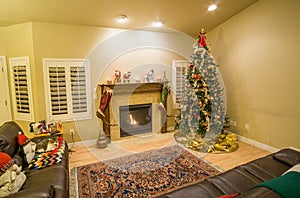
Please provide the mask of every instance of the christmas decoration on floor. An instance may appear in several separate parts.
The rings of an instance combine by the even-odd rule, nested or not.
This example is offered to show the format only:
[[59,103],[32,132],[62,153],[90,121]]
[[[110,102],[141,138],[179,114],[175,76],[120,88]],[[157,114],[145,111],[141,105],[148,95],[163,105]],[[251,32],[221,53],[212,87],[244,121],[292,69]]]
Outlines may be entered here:
[[[178,128],[176,133],[174,136],[177,142],[181,143],[186,147],[196,151],[217,153],[222,152],[232,152],[238,148],[235,134],[225,134],[224,129],[226,127],[225,120],[226,110],[225,91],[220,73],[219,74],[218,66],[210,53],[208,45],[206,43],[206,31],[202,28],[197,39],[193,46],[194,51],[191,57],[190,64],[187,70],[185,82],[185,86],[183,90],[183,96],[180,104],[181,110],[180,114],[176,118]],[[222,143],[218,141],[222,139]]]

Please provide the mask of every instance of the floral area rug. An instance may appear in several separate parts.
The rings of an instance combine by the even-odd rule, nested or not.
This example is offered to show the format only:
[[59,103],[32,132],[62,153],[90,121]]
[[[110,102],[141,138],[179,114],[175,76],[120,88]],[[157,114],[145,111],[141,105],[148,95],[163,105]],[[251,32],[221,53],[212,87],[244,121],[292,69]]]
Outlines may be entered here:
[[209,177],[219,174],[221,172],[209,164],[183,148],[177,145],[144,152],[96,163],[86,165],[73,168],[71,171],[70,182],[70,196],[73,197],[87,198],[102,197],[155,197],[199,182]]

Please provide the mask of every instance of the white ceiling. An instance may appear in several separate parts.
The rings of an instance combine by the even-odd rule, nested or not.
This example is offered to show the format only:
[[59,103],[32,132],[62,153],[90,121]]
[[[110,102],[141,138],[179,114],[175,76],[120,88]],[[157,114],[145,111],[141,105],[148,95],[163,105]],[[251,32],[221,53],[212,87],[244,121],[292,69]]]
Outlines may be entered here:
[[[208,31],[225,21],[257,1],[258,0],[0,0],[0,27],[31,21],[48,22],[106,27],[123,28],[129,29],[149,26],[155,20],[161,19],[164,22],[166,27],[178,30],[192,36],[197,36],[203,26]],[[125,24],[119,24],[115,22],[116,15],[125,14],[129,17],[129,21]],[[213,12],[208,12],[207,7],[212,3],[218,3],[218,9]]]

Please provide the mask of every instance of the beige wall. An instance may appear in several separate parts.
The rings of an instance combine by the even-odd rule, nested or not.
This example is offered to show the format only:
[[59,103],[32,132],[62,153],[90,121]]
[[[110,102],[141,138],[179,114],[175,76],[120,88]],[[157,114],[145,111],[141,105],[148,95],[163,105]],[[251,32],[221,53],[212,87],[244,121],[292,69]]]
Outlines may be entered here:
[[6,52],[5,47],[4,41],[5,42],[4,34],[5,28],[0,28],[0,53],[1,55],[5,54],[5,50]]
[[[36,92],[34,93],[35,99],[34,101],[37,107],[36,120],[46,119],[44,88],[43,69],[42,58],[85,58],[94,47],[99,43],[118,32],[121,30],[106,28],[92,27],[71,25],[48,23],[32,22],[33,41],[34,51],[35,53],[34,60],[37,66],[34,71],[37,77],[35,82],[38,87],[35,87]],[[64,136],[67,141],[71,140],[69,133],[70,129],[75,129],[75,141],[79,141],[81,139],[87,139],[96,138],[94,132],[89,134],[89,126],[86,127],[87,131],[83,137],[79,136],[75,122],[63,122],[65,132]]]
[[[99,42],[110,36],[114,35],[115,32],[119,32],[120,30],[105,28],[88,27],[46,23],[30,22],[11,26],[0,29],[0,41],[1,45],[0,49],[1,55],[4,55],[8,57],[29,56],[30,62],[33,97],[34,109],[34,120],[36,121],[46,119],[44,88],[43,81],[44,83],[43,75],[42,58],[84,58],[97,44]],[[29,122],[21,121],[17,121],[20,125],[26,134],[30,137],[33,135],[29,133]],[[70,122],[64,124],[66,131],[73,127],[76,131],[75,123]],[[70,140],[69,133],[66,133],[66,139]],[[79,139],[78,134],[75,139]]]
[[[299,20],[300,16],[300,1],[287,0],[283,1],[261,0],[256,3],[247,9],[216,28],[208,34],[209,41],[212,49],[212,53],[220,65],[220,69],[223,77],[227,93],[228,113],[231,119],[237,121],[237,127],[231,127],[231,130],[241,135],[278,148],[293,146],[292,147],[300,148],[300,94],[299,90],[300,80],[299,76],[300,70],[300,58],[299,54],[300,48],[299,42],[300,26]],[[250,130],[245,132],[244,125],[246,123],[250,125]]]
[[144,47],[146,48],[141,48],[133,50],[122,55],[113,61],[105,70],[100,77],[99,83],[106,83],[108,79],[114,80],[114,71],[121,68],[122,72],[131,71],[131,82],[135,82],[138,78],[142,83],[145,74],[151,69],[155,70],[154,71],[154,80],[157,80],[157,77],[163,78],[164,71],[166,71],[167,77],[170,81],[172,76],[171,66],[172,64],[172,60],[185,60],[185,58],[171,51],[166,50],[157,48],[150,48]]
[[[103,62],[101,57],[105,51],[112,51],[124,47],[124,42],[120,43],[117,37],[110,42],[105,43],[111,44],[110,49],[98,47],[98,46],[124,30],[117,29],[71,25],[35,22],[31,22],[1,29],[0,33],[1,38],[6,37],[0,41],[5,40],[4,47],[0,47],[0,51],[9,58],[13,56],[30,56],[31,74],[33,89],[33,98],[35,114],[35,121],[46,119],[43,72],[42,58],[83,58],[88,57],[91,62],[91,77],[92,89],[97,86],[98,81],[102,74],[110,65]],[[75,141],[93,139],[97,138],[100,128],[96,126],[99,121],[95,116],[95,109],[98,107],[97,102],[100,98],[96,98],[92,103],[93,115],[93,119],[91,120],[64,123],[65,132],[64,136],[67,141],[70,141],[69,131],[71,128],[75,129]],[[141,39],[146,40],[148,34],[151,41],[163,43],[167,48],[169,43],[177,43],[178,46],[185,46],[177,42],[172,42],[166,43],[164,38],[169,36],[171,39],[178,40],[176,37],[167,34],[153,33],[144,33],[141,31],[137,31]],[[155,62],[159,56],[163,63],[168,59],[170,65],[172,57],[177,60],[179,56],[175,53],[160,49],[161,54],[156,52],[157,55],[153,56]],[[18,122],[28,136],[32,136],[28,133],[29,128],[29,122]],[[112,60],[104,60],[109,62],[118,61],[118,59],[124,57],[119,54],[110,53]],[[126,59],[127,69],[136,65],[136,58],[131,62]],[[135,42],[130,42],[127,38],[128,47],[125,51],[129,49],[125,54],[130,52],[131,56],[133,51],[129,45]],[[135,46],[132,48],[136,49],[141,46]],[[97,47],[102,49],[98,53]],[[145,34],[147,35],[143,38]],[[91,52],[93,52],[90,57]],[[124,54],[124,52],[119,53]]]
[[22,23],[24,24],[20,24],[2,28],[1,29],[0,34],[1,32],[1,40],[3,44],[0,49],[1,49],[1,53],[6,53],[3,55],[7,55],[8,57],[25,56],[33,56],[33,52],[32,35],[31,23]]
[[[35,64],[34,63],[34,52],[32,40],[32,24],[30,23],[23,23],[25,24],[20,24],[7,27],[1,28],[0,32],[1,42],[0,53],[8,58],[13,57],[28,56],[30,61],[30,65],[31,71],[34,71]],[[28,122],[21,121],[17,121],[24,130],[28,130],[29,129]],[[13,104],[11,99],[11,101],[10,100],[12,106]],[[35,103],[34,105],[34,109],[36,107]],[[10,72],[8,72],[8,75],[10,75]],[[10,81],[8,83],[10,86]],[[13,117],[13,113],[12,111],[12,115]],[[34,78],[34,76],[31,77]],[[9,68],[9,63],[8,66]]]

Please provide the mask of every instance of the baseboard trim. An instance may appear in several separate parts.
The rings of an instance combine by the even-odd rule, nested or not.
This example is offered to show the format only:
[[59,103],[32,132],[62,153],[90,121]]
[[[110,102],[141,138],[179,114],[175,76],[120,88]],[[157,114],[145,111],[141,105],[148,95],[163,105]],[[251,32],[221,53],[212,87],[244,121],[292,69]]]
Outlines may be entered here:
[[270,146],[254,140],[248,138],[240,135],[237,135],[238,139],[243,142],[250,144],[258,148],[268,151],[272,153],[279,151],[280,149]]
[[97,143],[97,139],[90,139],[92,140],[87,140],[75,142],[73,142],[67,143],[72,146],[75,145],[73,146],[88,145],[92,145]]

